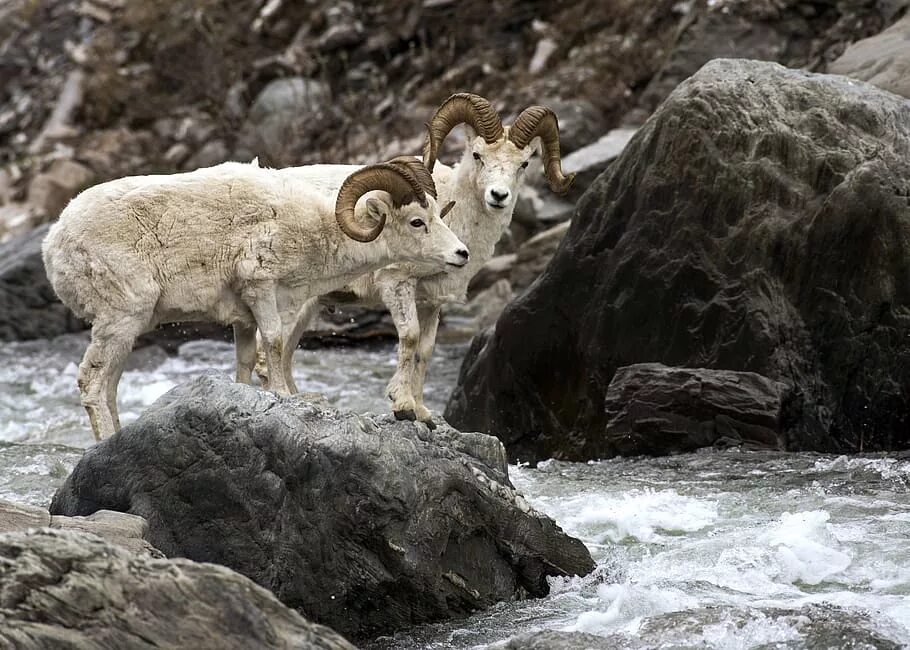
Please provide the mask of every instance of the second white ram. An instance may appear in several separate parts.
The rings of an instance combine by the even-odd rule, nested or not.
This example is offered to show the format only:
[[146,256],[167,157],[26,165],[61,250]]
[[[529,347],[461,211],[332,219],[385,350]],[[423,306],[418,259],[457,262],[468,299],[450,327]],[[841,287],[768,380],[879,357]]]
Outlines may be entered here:
[[[474,94],[460,93],[451,96],[437,110],[428,124],[428,134],[424,149],[424,161],[432,173],[442,201],[455,200],[455,206],[446,217],[446,223],[471,249],[471,259],[465,267],[443,274],[414,264],[395,264],[359,278],[346,287],[357,302],[372,305],[382,303],[389,309],[399,336],[398,366],[386,389],[396,417],[421,420],[432,426],[432,415],[423,403],[423,391],[428,361],[434,349],[441,308],[445,303],[464,300],[469,281],[494,253],[495,246],[510,223],[518,192],[524,182],[525,171],[533,154],[540,151],[545,176],[552,191],[561,194],[566,192],[574,179],[574,174],[565,175],[561,168],[558,122],[553,110],[543,106],[531,106],[522,111],[511,125],[504,126],[498,113],[487,99]],[[453,167],[436,163],[437,154],[450,131],[459,124],[466,124],[474,134],[468,138],[460,163]],[[340,165],[300,167],[301,180],[318,180],[321,191],[331,191],[355,167]],[[284,334],[288,360],[320,303],[318,299],[302,302],[295,326]],[[294,389],[293,378],[287,365],[284,381]]]

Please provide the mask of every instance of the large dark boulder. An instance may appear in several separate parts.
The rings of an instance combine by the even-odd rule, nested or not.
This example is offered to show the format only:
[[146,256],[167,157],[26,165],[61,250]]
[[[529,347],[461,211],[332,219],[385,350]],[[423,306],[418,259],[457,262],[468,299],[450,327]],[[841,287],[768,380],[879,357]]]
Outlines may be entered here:
[[246,578],[224,567],[181,560],[154,559],[136,556],[91,534],[40,529],[24,532],[0,534],[0,647],[24,650],[56,648],[100,649],[105,648],[211,648],[245,650],[251,648],[353,650],[353,646],[328,628],[308,622],[269,593]]
[[445,415],[454,427],[496,433],[505,443],[511,457],[581,459],[573,450],[599,446],[609,419],[603,402],[617,368],[641,362],[755,372],[787,385],[790,395],[781,418],[788,448],[839,451],[895,449],[910,446],[910,105],[902,98],[858,81],[786,69],[773,63],[717,59],[682,84],[639,131],[607,174],[601,176],[580,201],[569,232],[542,277],[503,313],[495,327],[473,341]]
[[150,522],[149,540],[167,555],[223,564],[249,577],[310,618],[356,638],[367,637],[416,623],[462,615],[502,600],[546,595],[548,575],[587,574],[594,565],[583,543],[566,535],[548,518],[532,510],[510,485],[502,443],[489,435],[460,433],[444,425],[431,432],[422,424],[339,411],[301,397],[281,399],[259,389],[207,375],[171,391],[120,433],[89,449],[52,501],[52,514],[85,515],[102,508],[139,514]]
[[52,337],[85,329],[86,324],[75,316],[58,299],[47,279],[41,255],[41,244],[49,226],[43,226],[27,234],[0,245],[0,341],[21,340]]

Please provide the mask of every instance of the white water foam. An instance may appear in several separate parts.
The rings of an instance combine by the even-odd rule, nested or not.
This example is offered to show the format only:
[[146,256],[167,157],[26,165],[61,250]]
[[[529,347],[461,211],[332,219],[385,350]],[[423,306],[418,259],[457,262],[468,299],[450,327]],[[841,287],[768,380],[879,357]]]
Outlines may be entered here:
[[[658,543],[675,534],[698,531],[710,526],[717,518],[717,507],[715,502],[680,495],[676,490],[660,490],[644,489],[613,495],[584,494],[561,504],[564,525],[581,534],[601,542],[631,540],[650,543]],[[546,510],[546,504],[541,504],[540,509]]]

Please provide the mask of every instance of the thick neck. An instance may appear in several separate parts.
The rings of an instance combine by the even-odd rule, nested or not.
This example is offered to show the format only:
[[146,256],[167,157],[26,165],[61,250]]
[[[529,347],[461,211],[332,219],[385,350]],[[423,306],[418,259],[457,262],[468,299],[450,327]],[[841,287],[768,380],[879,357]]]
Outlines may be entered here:
[[374,241],[365,243],[356,241],[345,235],[338,225],[334,213],[323,214],[323,223],[329,254],[323,262],[325,266],[326,276],[358,276],[380,268],[396,261],[388,247],[386,238],[382,234]]

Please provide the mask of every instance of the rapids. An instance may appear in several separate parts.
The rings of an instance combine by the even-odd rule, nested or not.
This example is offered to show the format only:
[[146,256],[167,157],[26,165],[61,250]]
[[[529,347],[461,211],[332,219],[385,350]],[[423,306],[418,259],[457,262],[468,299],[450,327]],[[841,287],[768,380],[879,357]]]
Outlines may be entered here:
[[[498,605],[463,620],[424,626],[375,640],[369,647],[377,649],[474,648],[520,633],[545,628],[588,632],[607,637],[616,648],[881,648],[910,646],[910,500],[910,456],[839,457],[809,453],[750,453],[728,450],[661,458],[624,458],[582,464],[553,461],[510,468],[513,482],[531,504],[587,544],[599,566],[586,578],[553,579],[548,598]],[[75,387],[76,366],[88,339],[83,334],[46,341],[0,344],[0,498],[45,506],[92,439]],[[336,406],[362,411],[386,410],[383,389],[395,366],[394,345],[385,344],[364,348],[334,348],[296,352],[295,375],[301,390],[323,393]],[[202,340],[183,345],[175,357],[152,347],[135,352],[120,385],[121,420],[128,423],[162,394],[185,379],[206,371],[231,373],[234,349],[228,344]],[[427,404],[440,412],[456,376],[465,345],[447,345],[436,350],[429,373]]]

